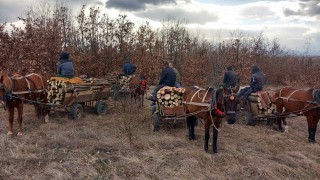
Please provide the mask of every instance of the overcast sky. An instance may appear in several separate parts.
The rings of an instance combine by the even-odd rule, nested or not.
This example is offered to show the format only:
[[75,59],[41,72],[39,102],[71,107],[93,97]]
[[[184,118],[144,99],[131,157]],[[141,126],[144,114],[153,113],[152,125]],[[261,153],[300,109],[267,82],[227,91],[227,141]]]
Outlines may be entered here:
[[[187,20],[187,27],[194,33],[202,33],[201,37],[211,40],[222,40],[230,36],[230,32],[239,31],[249,34],[258,34],[262,32],[269,40],[278,38],[282,46],[296,51],[301,50],[305,50],[307,46],[307,41],[311,43],[310,50],[315,54],[320,55],[320,0],[268,0],[264,1],[250,0],[109,0],[105,1],[101,0],[63,0],[65,4],[71,7],[74,12],[78,12],[82,4],[95,5],[99,6],[112,17],[117,17],[118,13],[127,14],[132,21],[139,24],[147,20],[152,25],[156,27],[160,26],[162,21],[166,19],[171,18]],[[30,5],[37,5],[42,1],[38,0],[0,0],[0,22],[11,22],[19,24],[17,17],[24,15]],[[55,0],[47,0],[46,2],[55,2]]]

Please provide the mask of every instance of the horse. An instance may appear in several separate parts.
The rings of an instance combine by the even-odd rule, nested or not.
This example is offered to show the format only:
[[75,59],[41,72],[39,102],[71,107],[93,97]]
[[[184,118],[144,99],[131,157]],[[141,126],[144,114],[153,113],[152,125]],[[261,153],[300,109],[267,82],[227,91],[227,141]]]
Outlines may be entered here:
[[33,103],[38,118],[45,116],[45,120],[48,121],[48,115],[49,111],[45,105],[47,102],[47,83],[43,76],[35,73],[28,74],[24,76],[19,75],[15,75],[10,77],[5,73],[0,73],[0,96],[3,100],[5,104],[5,109],[8,109],[8,120],[9,124],[8,129],[8,135],[12,135],[13,133],[14,108],[17,108],[18,114],[18,121],[19,127],[17,136],[23,135],[22,120],[23,122],[23,102],[29,102]]
[[143,106],[144,95],[145,95],[147,88],[146,79],[145,81],[143,77],[141,81],[140,78],[135,76],[130,80],[129,85],[131,101],[133,98],[135,102],[136,102],[138,98],[139,104],[139,106]]
[[319,121],[320,117],[320,90],[314,89],[305,90],[297,89],[290,87],[287,87],[280,89],[275,92],[275,98],[276,110],[279,117],[277,119],[279,130],[282,130],[282,123],[287,127],[286,118],[289,114],[303,115],[306,116],[307,120],[309,135],[308,139],[309,143],[316,143],[315,136],[317,129],[317,125]]
[[201,118],[204,122],[205,134],[205,139],[204,150],[208,153],[208,146],[210,127],[213,126],[213,134],[212,153],[217,153],[217,141],[219,128],[224,117],[227,116],[227,120],[228,124],[235,124],[235,109],[237,102],[234,92],[225,88],[221,88],[217,90],[212,88],[202,89],[198,87],[192,88],[187,88],[183,96],[187,117],[187,125],[189,133],[189,140],[195,140],[194,128],[197,118]]

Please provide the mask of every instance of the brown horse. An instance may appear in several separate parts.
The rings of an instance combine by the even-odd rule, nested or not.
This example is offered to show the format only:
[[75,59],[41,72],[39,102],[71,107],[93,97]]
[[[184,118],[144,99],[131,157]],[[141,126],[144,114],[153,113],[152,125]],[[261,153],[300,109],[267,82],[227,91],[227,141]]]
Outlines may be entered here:
[[225,116],[225,112],[233,118],[227,118],[229,124],[235,123],[235,118],[234,118],[236,103],[235,94],[224,88],[222,89],[214,90],[213,88],[201,89],[197,87],[195,88],[187,88],[183,96],[186,109],[186,113],[191,116],[187,116],[187,124],[189,132],[189,140],[195,140],[194,128],[197,118],[201,118],[204,122],[205,132],[205,143],[204,148],[207,153],[208,151],[208,147],[209,135],[210,127],[213,127],[213,135],[212,152],[217,154],[217,141],[219,128],[223,117]]
[[320,118],[320,90],[313,90],[315,89],[305,90],[295,89],[290,87],[286,87],[276,91],[275,96],[275,103],[277,108],[277,112],[281,117],[278,118],[279,129],[282,130],[282,124],[287,125],[285,118],[290,114],[304,115],[307,119],[309,135],[308,139],[310,143],[315,143],[315,136],[317,128],[318,123]]
[[47,90],[46,92],[47,83],[44,78],[40,75],[35,73],[29,74],[25,76],[15,75],[10,77],[5,73],[0,73],[0,97],[2,97],[4,102],[5,102],[5,106],[8,110],[8,119],[9,123],[8,130],[8,135],[12,135],[13,133],[14,108],[17,108],[18,114],[18,120],[19,126],[18,135],[22,135],[23,133],[22,125],[23,105],[24,102],[29,102],[33,103],[38,117],[39,118],[44,115],[46,115],[46,121],[47,119],[48,111],[45,105],[47,102]]
[[131,96],[131,100],[134,99],[135,103],[138,98],[139,106],[143,106],[144,96],[146,92],[147,88],[146,80],[140,80],[140,78],[135,76],[130,80],[129,84],[130,94]]

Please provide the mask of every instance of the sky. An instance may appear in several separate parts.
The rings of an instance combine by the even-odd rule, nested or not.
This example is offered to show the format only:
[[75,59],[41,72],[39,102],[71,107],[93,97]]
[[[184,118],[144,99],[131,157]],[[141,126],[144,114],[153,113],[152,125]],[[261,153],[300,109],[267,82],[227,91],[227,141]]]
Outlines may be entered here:
[[[83,4],[99,6],[111,17],[115,18],[120,14],[127,14],[130,20],[138,24],[147,21],[156,28],[161,27],[161,22],[169,18],[173,18],[177,20],[184,20],[187,27],[193,35],[199,35],[200,37],[209,41],[220,41],[230,38],[234,32],[240,32],[246,35],[257,35],[261,33],[271,41],[277,38],[281,46],[294,51],[303,53],[308,49],[310,55],[320,55],[320,0],[267,0],[263,1],[253,0],[62,0],[67,6],[71,7],[73,12],[78,12]],[[27,11],[30,6],[38,6],[44,0],[0,0],[0,22],[7,22],[21,25],[17,17],[23,16]],[[57,0],[47,0],[46,2],[53,3]]]

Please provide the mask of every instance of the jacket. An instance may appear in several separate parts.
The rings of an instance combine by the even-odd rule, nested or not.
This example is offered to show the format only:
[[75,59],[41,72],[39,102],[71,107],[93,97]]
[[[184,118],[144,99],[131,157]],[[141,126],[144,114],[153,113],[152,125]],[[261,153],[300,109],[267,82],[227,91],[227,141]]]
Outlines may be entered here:
[[72,78],[74,75],[74,71],[73,62],[72,64],[71,60],[67,59],[60,59],[60,60],[57,66],[57,75],[60,76]]
[[254,89],[256,91],[260,91],[262,90],[265,83],[265,76],[260,70],[257,66],[254,66],[252,69],[252,75],[250,81],[250,87]]
[[176,78],[176,74],[173,69],[169,67],[165,67],[161,73],[161,76],[159,82],[158,86],[159,85],[169,86],[173,87],[175,86]]
[[235,87],[237,84],[237,77],[236,73],[232,70],[227,70],[224,75],[223,84],[224,86],[228,88],[231,87]]

